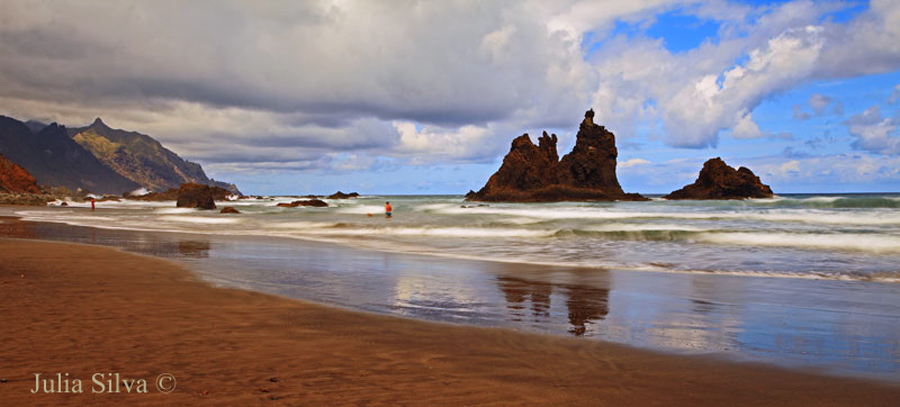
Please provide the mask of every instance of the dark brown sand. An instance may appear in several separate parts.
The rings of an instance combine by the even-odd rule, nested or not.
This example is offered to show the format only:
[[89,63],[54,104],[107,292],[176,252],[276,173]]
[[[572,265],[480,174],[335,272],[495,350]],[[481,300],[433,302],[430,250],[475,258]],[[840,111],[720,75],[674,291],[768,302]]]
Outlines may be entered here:
[[[354,312],[251,292],[216,288],[198,280],[176,263],[102,247],[0,238],[0,380],[0,406],[55,405],[477,405],[614,405],[655,406],[744,405],[877,406],[900,405],[900,386],[808,374],[705,358],[667,355],[597,341],[535,335],[500,329],[453,326]],[[93,373],[118,373],[121,379],[146,379],[148,394],[91,394]],[[59,372],[82,381],[83,394],[30,394],[35,385],[34,372],[54,379]],[[158,392],[154,381],[160,373],[171,373],[178,382],[170,395]]]

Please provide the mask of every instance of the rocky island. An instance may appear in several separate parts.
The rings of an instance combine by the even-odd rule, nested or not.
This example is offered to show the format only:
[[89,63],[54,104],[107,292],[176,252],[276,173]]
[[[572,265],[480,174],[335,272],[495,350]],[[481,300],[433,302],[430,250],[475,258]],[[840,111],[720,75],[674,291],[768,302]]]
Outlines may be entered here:
[[723,200],[757,198],[768,198],[774,196],[770,187],[762,183],[759,178],[749,168],[741,167],[736,170],[724,162],[721,158],[717,157],[705,162],[697,180],[693,183],[673,192],[664,198],[671,200],[682,200],[686,199],[701,200]]
[[486,185],[479,192],[470,191],[465,198],[470,201],[513,202],[605,201],[626,200],[632,201],[647,200],[642,195],[623,192],[616,176],[617,153],[614,134],[593,122],[594,112],[590,110],[585,113],[585,117],[576,136],[576,143],[572,151],[560,160],[556,148],[557,136],[544,133],[538,140],[537,147],[527,133],[514,139],[509,153],[505,157],[499,170],[491,176]]

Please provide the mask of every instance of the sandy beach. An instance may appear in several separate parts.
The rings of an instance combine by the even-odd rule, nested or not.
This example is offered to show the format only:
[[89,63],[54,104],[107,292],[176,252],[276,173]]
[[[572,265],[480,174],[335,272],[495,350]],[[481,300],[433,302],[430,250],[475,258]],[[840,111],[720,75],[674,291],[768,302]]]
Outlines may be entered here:
[[[900,399],[900,387],[881,383],[822,376],[763,366],[657,353],[604,342],[522,333],[504,329],[455,326],[354,312],[247,291],[213,287],[197,279],[177,263],[103,247],[9,239],[0,239],[3,337],[0,400],[5,405],[103,405],[127,403],[131,405],[813,405],[895,405]],[[83,393],[33,393],[36,373],[55,379],[58,372],[83,381]],[[126,380],[146,380],[147,393],[97,393],[91,378],[97,373]],[[177,384],[175,390],[165,395],[157,390],[156,379],[162,372],[173,375]]]

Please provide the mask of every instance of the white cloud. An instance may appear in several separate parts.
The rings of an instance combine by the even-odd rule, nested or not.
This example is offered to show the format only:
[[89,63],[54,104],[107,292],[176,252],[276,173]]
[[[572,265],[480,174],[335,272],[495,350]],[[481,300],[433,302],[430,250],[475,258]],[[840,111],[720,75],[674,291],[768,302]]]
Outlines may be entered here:
[[888,155],[900,155],[900,136],[897,131],[900,125],[896,120],[889,118],[883,118],[877,104],[867,109],[862,113],[853,116],[844,123],[848,126],[849,133],[857,139],[851,145],[856,149],[868,151],[874,153]]
[[630,168],[644,165],[648,165],[653,164],[649,161],[644,159],[638,158],[634,158],[618,164],[618,170],[626,170]]
[[793,119],[803,121],[803,120],[807,120],[811,118],[811,114],[803,111],[801,106],[799,105],[794,105],[792,108],[792,115]]
[[817,93],[811,96],[808,103],[815,113],[817,115],[822,115],[827,107],[831,104],[832,100],[830,97]]
[[[411,2],[406,3],[333,0],[257,4],[243,1],[139,2],[9,0],[0,3],[0,95],[4,111],[20,118],[50,118],[78,126],[102,115],[111,125],[152,134],[187,157],[224,166],[301,167],[379,165],[378,156],[425,163],[489,161],[505,151],[511,138],[525,131],[574,130],[585,108],[594,106],[598,119],[625,141],[640,127],[649,127],[671,146],[698,148],[716,146],[720,132],[738,138],[756,138],[769,135],[753,118],[752,111],[765,98],[811,80],[890,71],[900,67],[900,3],[878,0],[850,23],[829,23],[822,16],[847,5],[801,0],[757,7],[720,1],[633,1]],[[662,41],[640,34],[661,13],[674,10],[721,24],[717,38],[685,52],[669,53]],[[858,130],[859,148],[869,151],[893,151],[891,120]],[[827,97],[815,94],[808,103],[817,115],[828,109]],[[614,35],[617,21],[638,26],[637,34]]]
[[889,98],[888,101],[889,104],[895,104],[900,97],[900,84],[896,85],[895,85],[894,89]]

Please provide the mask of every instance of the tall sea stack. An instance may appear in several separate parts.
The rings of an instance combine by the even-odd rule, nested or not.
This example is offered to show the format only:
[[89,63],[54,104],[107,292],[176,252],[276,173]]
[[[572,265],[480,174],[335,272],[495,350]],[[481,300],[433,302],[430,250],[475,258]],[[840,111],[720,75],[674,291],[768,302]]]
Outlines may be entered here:
[[642,195],[624,193],[616,177],[616,163],[617,153],[614,134],[593,122],[594,111],[588,110],[576,136],[576,144],[572,151],[559,160],[556,145],[558,136],[545,133],[538,139],[539,145],[534,145],[527,133],[513,140],[510,151],[505,157],[501,167],[478,192],[470,191],[466,198],[473,201],[539,202],[582,201],[647,200]]

